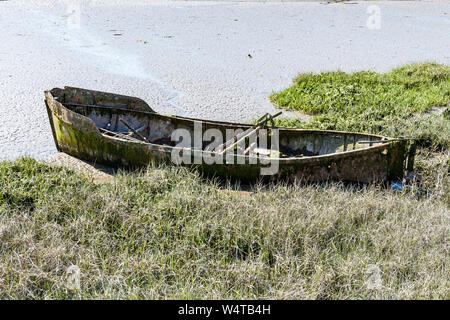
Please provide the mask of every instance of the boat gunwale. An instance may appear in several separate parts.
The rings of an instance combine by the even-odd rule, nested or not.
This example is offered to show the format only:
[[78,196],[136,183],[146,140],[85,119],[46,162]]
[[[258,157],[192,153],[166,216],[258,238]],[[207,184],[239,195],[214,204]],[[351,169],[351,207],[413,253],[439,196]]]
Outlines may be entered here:
[[[307,129],[302,129],[279,127],[275,127],[281,131],[312,133],[335,135],[359,135],[388,141],[384,142],[377,142],[377,145],[367,147],[358,149],[312,156],[278,158],[233,154],[233,158],[256,159],[270,162],[275,161],[282,163],[288,164],[304,162],[319,162],[326,159],[351,157],[356,154],[363,154],[386,149],[400,141],[391,141],[389,137],[365,133],[329,130]],[[65,89],[55,88],[51,90],[45,91],[46,99],[49,98],[56,103],[56,107],[64,109],[69,115],[76,115],[86,122],[90,123],[91,127],[95,128],[95,132],[100,138],[111,142],[125,144],[137,144],[145,146],[149,149],[159,151],[163,148],[165,153],[169,153],[175,150],[188,150],[194,153],[217,155],[216,151],[199,150],[195,149],[137,141],[131,141],[102,134],[93,120],[64,106],[64,104],[57,100],[52,93],[55,89],[63,90]],[[240,126],[249,128],[254,125],[248,124],[211,120],[207,120],[171,115],[162,114],[154,112],[117,108],[106,106],[91,106],[87,108],[98,108],[117,112],[155,115],[162,118],[196,121],[214,125],[215,124],[226,126]],[[67,122],[53,111],[51,104],[47,104],[47,108],[51,109],[52,113],[62,121]],[[76,89],[94,92],[101,92],[78,88]],[[130,96],[122,96],[125,97],[140,99]],[[59,141],[55,141],[57,146]]]

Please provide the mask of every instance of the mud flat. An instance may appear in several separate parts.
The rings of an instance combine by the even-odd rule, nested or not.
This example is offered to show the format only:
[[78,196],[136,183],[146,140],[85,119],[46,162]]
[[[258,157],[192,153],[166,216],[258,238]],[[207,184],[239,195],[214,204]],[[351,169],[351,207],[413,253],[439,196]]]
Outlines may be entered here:
[[[274,108],[267,99],[271,92],[290,86],[292,78],[301,72],[315,72],[340,69],[346,71],[369,69],[383,72],[399,65],[419,61],[433,61],[450,64],[450,41],[447,34],[450,24],[450,3],[442,1],[420,2],[359,2],[355,4],[330,4],[311,2],[190,2],[123,1],[72,1],[71,5],[61,1],[0,1],[0,26],[2,30],[2,43],[0,50],[0,160],[28,155],[40,159],[47,159],[56,153],[43,101],[43,90],[69,85],[136,96],[146,100],[157,112],[228,121],[251,121],[265,112],[274,112]],[[367,7],[376,4],[380,9],[380,29],[371,30],[367,26]]]
[[97,164],[81,160],[64,153],[58,152],[50,156],[46,159],[49,164],[59,166],[63,166],[69,168],[73,170],[82,172],[96,184],[102,183],[109,182],[113,180],[117,170],[110,167]]

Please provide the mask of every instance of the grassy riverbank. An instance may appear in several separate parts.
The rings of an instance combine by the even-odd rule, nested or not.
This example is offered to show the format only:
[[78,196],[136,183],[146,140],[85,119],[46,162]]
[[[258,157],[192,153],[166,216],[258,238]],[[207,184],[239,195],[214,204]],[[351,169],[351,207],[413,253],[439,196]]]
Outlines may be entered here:
[[450,130],[449,111],[442,111],[450,105],[450,66],[428,63],[418,63],[397,68],[388,73],[378,73],[370,71],[365,71],[352,73],[336,72],[326,72],[318,74],[307,73],[299,75],[294,81],[293,85],[285,90],[271,95],[271,100],[280,108],[299,111],[313,116],[311,121],[305,122],[300,118],[277,121],[279,125],[293,127],[365,132],[397,137],[401,136],[419,139],[421,145],[434,149],[450,149]]

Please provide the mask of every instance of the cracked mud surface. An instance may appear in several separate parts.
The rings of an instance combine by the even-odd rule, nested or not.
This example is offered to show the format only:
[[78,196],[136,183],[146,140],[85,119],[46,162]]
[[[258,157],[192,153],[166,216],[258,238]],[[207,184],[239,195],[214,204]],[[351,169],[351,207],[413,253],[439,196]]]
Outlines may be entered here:
[[[157,112],[203,118],[243,122],[253,120],[265,112],[275,112],[268,99],[271,92],[287,87],[298,73],[334,70],[353,71],[367,69],[383,72],[402,64],[420,61],[433,61],[450,64],[450,41],[448,34],[450,23],[450,3],[443,1],[421,2],[362,2],[355,4],[288,3],[194,2],[116,1],[72,1],[80,6],[67,6],[65,2],[49,0],[41,1],[0,1],[0,25],[2,32],[0,47],[0,160],[11,159],[27,155],[40,159],[47,159],[56,153],[45,109],[43,91],[54,87],[75,86],[135,96],[145,99]],[[380,6],[381,30],[370,30],[366,27],[367,7],[374,4]],[[73,12],[80,12],[79,20]]]

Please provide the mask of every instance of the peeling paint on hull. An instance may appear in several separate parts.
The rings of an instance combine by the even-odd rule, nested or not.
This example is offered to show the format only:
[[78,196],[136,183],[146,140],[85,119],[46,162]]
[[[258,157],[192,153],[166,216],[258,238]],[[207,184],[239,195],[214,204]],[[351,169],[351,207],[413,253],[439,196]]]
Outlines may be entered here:
[[[277,159],[279,167],[278,173],[273,176],[260,176],[260,170],[264,166],[258,158],[256,164],[250,164],[248,155],[244,157],[245,164],[211,164],[192,165],[207,175],[235,179],[245,182],[250,182],[262,179],[269,180],[301,180],[311,182],[321,182],[330,180],[363,183],[384,182],[401,178],[404,172],[406,141],[392,141],[361,148],[355,148],[357,140],[378,140],[387,138],[382,136],[354,133],[316,130],[285,129],[280,127],[280,145],[298,150],[307,149],[315,151],[317,155]],[[88,161],[114,166],[137,167],[146,166],[150,163],[161,163],[172,164],[171,154],[175,147],[167,145],[128,141],[101,134],[98,128],[92,119],[63,105],[66,101],[95,105],[102,101],[102,108],[95,112],[105,113],[111,118],[116,112],[139,120],[143,119],[154,125],[160,135],[178,128],[192,129],[195,120],[203,121],[203,129],[216,128],[224,132],[228,128],[247,130],[251,125],[194,119],[156,114],[143,100],[134,98],[76,88],[68,88],[45,91],[47,109],[56,145],[58,150]],[[354,150],[340,151],[338,147],[341,143],[347,147],[353,145]],[[328,153],[330,146],[337,151]],[[206,151],[200,151],[198,156],[202,156]],[[93,113],[88,111],[91,117]],[[235,162],[239,156],[235,156]]]

